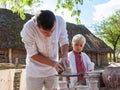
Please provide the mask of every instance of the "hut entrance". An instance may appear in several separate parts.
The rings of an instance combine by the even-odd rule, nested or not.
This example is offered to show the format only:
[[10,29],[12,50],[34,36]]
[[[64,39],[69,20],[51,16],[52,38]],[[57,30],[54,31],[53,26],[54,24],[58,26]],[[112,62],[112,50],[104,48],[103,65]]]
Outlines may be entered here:
[[8,58],[8,52],[5,50],[0,50],[0,63],[9,63]]

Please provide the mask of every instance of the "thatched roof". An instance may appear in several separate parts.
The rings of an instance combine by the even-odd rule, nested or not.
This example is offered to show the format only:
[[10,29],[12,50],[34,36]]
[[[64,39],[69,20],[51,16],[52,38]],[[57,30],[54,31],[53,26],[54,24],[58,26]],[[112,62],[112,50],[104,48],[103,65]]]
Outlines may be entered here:
[[[0,47],[3,48],[10,48],[8,47],[15,48],[23,48],[23,43],[21,41],[20,34],[21,28],[22,30],[23,25],[27,20],[31,18],[32,15],[26,14],[26,20],[21,20],[21,19],[17,13],[12,13],[12,11],[5,9],[0,9]],[[92,34],[85,26],[81,25],[76,25],[71,23],[67,23],[67,28],[70,41],[71,41],[72,37],[76,34],[80,33],[84,35],[86,38],[87,42],[85,46],[84,51],[89,52],[110,52],[114,51],[101,40]],[[70,48],[71,50],[71,47]]]
[[9,47],[13,48],[12,47],[14,48],[23,47],[23,45],[21,41],[20,34],[20,32],[24,23],[29,19],[31,18],[31,15],[27,14],[26,15],[27,19],[26,17],[26,20],[22,20],[18,14],[16,13],[14,13],[10,10],[4,9],[0,9],[0,47],[5,48]]
[[[98,38],[94,35],[83,25],[78,25],[70,23],[67,23],[67,28],[69,36],[70,42],[71,44],[72,37],[77,34],[81,34],[85,36],[86,40],[86,45],[85,43],[84,51],[89,52],[113,52],[113,50],[108,46],[100,39]],[[71,50],[71,45],[70,48]]]

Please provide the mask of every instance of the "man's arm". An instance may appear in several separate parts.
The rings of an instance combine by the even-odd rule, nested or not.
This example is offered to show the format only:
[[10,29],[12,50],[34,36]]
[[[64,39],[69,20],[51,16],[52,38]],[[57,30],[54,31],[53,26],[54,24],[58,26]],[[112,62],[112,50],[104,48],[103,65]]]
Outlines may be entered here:
[[68,67],[69,67],[68,54],[68,46],[70,45],[67,44],[63,44],[65,45],[61,46],[61,60],[60,58],[62,65],[63,63],[65,70],[67,66]]
[[55,68],[57,72],[60,72],[64,70],[63,66],[59,63],[50,59],[51,58],[46,57],[40,53],[38,54],[36,54],[31,57],[32,59],[38,62],[51,66]]
[[34,54],[36,55],[31,56],[32,59],[38,62],[49,65],[50,66],[54,67],[57,62],[50,59],[51,58],[46,57],[40,53],[38,54]]
[[70,45],[66,44],[63,44],[65,45],[61,46],[61,58],[65,58],[64,57],[68,58],[68,46]]

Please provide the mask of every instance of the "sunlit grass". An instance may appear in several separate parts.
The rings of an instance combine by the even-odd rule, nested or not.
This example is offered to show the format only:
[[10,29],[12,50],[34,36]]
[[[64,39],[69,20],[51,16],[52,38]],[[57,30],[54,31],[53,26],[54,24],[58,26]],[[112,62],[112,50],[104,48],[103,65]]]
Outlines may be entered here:
[[25,65],[18,64],[20,65],[15,64],[5,63],[0,63],[0,70],[9,69],[18,69],[25,68]]

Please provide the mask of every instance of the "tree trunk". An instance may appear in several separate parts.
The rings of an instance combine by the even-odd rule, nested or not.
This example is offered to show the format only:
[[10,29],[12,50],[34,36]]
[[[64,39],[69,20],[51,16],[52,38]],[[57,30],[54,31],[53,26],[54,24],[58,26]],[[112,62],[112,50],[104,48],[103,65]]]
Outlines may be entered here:
[[120,36],[119,34],[116,40],[116,41],[113,46],[114,46],[114,62],[116,62],[116,54],[115,56],[116,52],[116,47],[120,37]]
[[114,51],[113,57],[114,57],[113,61],[116,62],[115,52]]
[[114,56],[113,61],[116,62],[116,54],[115,56],[116,50],[116,46],[114,46],[114,49],[113,58]]

